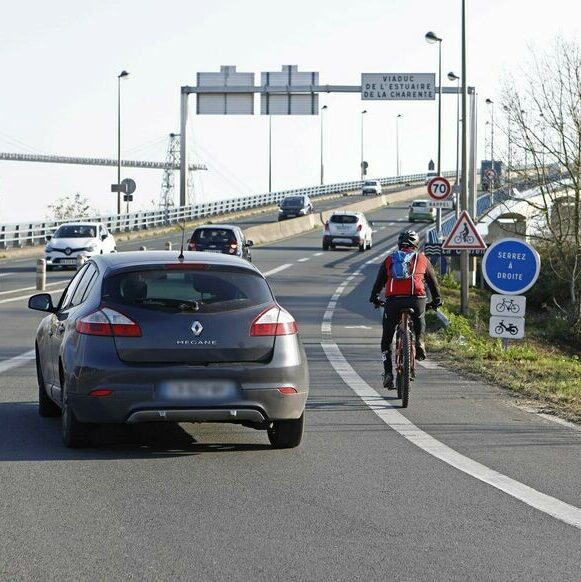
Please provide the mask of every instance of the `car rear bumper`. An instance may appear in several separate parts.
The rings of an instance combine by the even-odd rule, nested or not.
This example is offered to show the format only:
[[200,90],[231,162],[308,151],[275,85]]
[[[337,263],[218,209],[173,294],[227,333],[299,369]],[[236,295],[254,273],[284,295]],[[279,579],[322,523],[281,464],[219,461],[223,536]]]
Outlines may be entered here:
[[[113,423],[163,421],[220,422],[242,423],[248,422],[261,424],[273,420],[300,418],[305,406],[309,389],[309,377],[306,356],[297,336],[279,336],[276,341],[271,360],[266,363],[238,363],[201,366],[180,365],[129,364],[122,362],[108,350],[85,351],[82,365],[67,371],[68,399],[79,422],[96,423]],[[231,389],[226,396],[217,397],[183,395],[170,399],[161,387],[171,382],[198,387],[217,383],[227,384]],[[95,389],[111,389],[110,396],[93,397],[88,394]],[[296,393],[284,394],[278,390],[283,387],[296,389]]]
[[419,221],[434,222],[436,219],[435,215],[427,213],[409,213],[408,218],[409,221]]
[[327,235],[323,235],[323,244],[327,245],[326,244],[338,246],[358,246],[363,243],[363,239],[359,236],[351,237],[353,236]]

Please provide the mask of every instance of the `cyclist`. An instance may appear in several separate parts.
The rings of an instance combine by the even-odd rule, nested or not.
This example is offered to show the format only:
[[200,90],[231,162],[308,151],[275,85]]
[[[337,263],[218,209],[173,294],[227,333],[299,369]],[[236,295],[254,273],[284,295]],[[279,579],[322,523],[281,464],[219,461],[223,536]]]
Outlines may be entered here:
[[[416,359],[421,360],[425,359],[426,353],[424,341],[426,297],[425,283],[427,283],[432,299],[431,307],[439,307],[442,303],[437,278],[430,262],[424,254],[418,251],[419,245],[419,235],[413,229],[400,232],[398,239],[398,247],[401,252],[397,251],[389,255],[380,267],[369,300],[376,308],[381,304],[378,295],[384,288],[385,301],[381,347],[383,366],[383,386],[393,390],[392,353],[392,343],[402,308],[410,308],[414,310],[412,318],[416,344]],[[405,269],[398,268],[398,263],[405,265]]]

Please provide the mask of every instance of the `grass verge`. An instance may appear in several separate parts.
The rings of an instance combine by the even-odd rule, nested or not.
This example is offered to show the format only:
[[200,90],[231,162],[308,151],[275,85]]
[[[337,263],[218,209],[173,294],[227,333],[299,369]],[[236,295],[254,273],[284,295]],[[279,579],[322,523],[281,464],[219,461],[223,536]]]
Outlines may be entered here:
[[581,423],[581,361],[579,346],[567,341],[561,330],[549,329],[558,325],[540,314],[527,312],[526,327],[526,340],[510,340],[508,350],[502,350],[501,340],[488,337],[489,302],[490,292],[474,289],[470,289],[468,317],[460,314],[460,291],[454,281],[445,277],[442,281],[443,311],[450,321],[450,327],[438,330],[438,321],[433,312],[427,315],[429,352],[445,362],[447,366],[468,375],[472,375],[496,385],[505,388],[526,399],[539,411],[556,415],[572,422]]

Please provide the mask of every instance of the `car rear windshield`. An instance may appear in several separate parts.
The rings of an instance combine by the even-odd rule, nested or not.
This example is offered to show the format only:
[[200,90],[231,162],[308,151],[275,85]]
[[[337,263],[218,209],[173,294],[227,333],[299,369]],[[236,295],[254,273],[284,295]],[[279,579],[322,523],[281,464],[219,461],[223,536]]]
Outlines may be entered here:
[[353,215],[332,215],[330,219],[331,223],[346,224],[353,224],[357,223],[358,219],[358,217]]
[[424,208],[427,207],[427,202],[423,201],[419,201],[417,202],[413,202],[413,207],[420,207]]
[[282,202],[282,206],[285,207],[291,207],[302,206],[304,202],[302,197],[286,197]]
[[169,265],[164,268],[145,268],[127,271],[112,275],[104,280],[102,298],[104,303],[137,307],[173,313],[180,312],[220,312],[236,310],[272,302],[274,299],[266,281],[258,274],[247,269],[207,266],[201,267],[185,265]]
[[53,236],[55,238],[81,238],[96,237],[96,229],[94,226],[82,225],[63,225],[57,229]]
[[377,186],[378,184],[378,182],[376,181],[367,181],[363,184],[366,186]]
[[231,229],[217,228],[201,228],[194,231],[192,238],[195,242],[212,244],[233,243],[237,241],[234,233]]

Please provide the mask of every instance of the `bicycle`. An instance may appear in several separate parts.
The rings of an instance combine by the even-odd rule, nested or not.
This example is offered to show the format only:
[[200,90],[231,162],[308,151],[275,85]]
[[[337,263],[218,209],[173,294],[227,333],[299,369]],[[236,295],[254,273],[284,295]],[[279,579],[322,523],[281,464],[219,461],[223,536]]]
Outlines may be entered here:
[[457,244],[463,243],[472,244],[476,241],[472,235],[465,235],[461,234],[456,236],[455,235],[453,242]]
[[496,310],[499,312],[504,312],[505,310],[512,313],[518,313],[520,310],[519,304],[515,303],[514,299],[509,299],[503,298],[501,302],[496,304]]
[[[400,318],[396,330],[395,340],[396,344],[395,351],[395,371],[396,373],[395,384],[397,391],[397,396],[402,402],[402,408],[408,408],[411,381],[415,380],[415,336],[412,323],[412,316],[415,311],[411,308],[404,308],[400,310]],[[385,302],[380,300],[376,306],[385,307]]]

